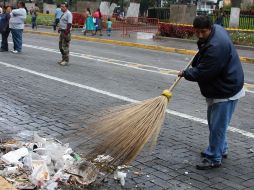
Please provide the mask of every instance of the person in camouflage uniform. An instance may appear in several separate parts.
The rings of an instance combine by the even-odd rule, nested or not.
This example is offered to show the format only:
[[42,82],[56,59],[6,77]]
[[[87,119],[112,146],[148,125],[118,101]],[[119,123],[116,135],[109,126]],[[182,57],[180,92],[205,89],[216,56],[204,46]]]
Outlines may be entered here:
[[69,62],[69,47],[71,39],[71,35],[70,31],[72,26],[72,18],[73,20],[72,13],[68,10],[68,6],[66,3],[62,3],[61,5],[61,9],[63,13],[60,19],[59,28],[59,34],[60,32],[59,41],[59,49],[62,55],[62,60],[58,62],[58,64],[63,66],[68,64]]

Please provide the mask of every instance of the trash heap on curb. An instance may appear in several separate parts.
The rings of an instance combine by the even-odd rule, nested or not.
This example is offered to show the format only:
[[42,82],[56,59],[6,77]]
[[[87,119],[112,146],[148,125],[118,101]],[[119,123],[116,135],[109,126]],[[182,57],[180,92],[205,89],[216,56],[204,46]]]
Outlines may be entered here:
[[14,138],[0,138],[0,175],[17,189],[39,189],[52,190],[56,189],[60,183],[64,183],[68,184],[72,183],[76,184],[87,185],[95,181],[99,171],[94,164],[82,158],[69,147],[69,144],[64,144],[55,139],[48,139],[42,138],[35,133],[29,135],[24,133],[19,136],[27,137],[21,140]]

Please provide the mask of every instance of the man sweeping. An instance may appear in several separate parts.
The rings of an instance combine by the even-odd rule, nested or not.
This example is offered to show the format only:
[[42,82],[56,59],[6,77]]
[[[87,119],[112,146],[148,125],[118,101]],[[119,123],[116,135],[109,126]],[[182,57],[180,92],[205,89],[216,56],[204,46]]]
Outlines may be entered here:
[[209,146],[200,154],[204,159],[200,164],[196,165],[196,169],[203,170],[221,167],[222,159],[227,157],[228,151],[228,147],[226,133],[228,127],[237,103],[238,99],[246,95],[243,88],[244,82],[244,74],[240,60],[236,50],[227,32],[220,26],[215,24],[213,25],[209,17],[205,16],[197,16],[194,20],[193,25],[198,41],[197,43],[199,52],[193,60],[192,67],[182,71],[178,75],[179,77],[183,77],[187,80],[197,82],[200,88],[201,93],[206,99],[208,107],[207,110],[207,116],[209,131]]

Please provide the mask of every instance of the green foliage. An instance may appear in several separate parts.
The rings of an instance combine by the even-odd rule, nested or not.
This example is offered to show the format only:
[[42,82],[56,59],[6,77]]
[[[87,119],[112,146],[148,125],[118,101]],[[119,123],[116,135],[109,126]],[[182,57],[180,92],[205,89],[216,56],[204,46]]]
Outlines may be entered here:
[[[52,24],[54,21],[54,15],[50,14],[39,14],[37,17],[37,25],[44,25],[48,26],[52,25]],[[26,20],[26,24],[31,24],[31,15],[28,15]]]
[[254,8],[254,4],[248,4],[246,9],[249,10],[253,10]]
[[231,11],[231,5],[230,4],[228,5],[224,5],[223,8],[224,11]]
[[254,46],[254,37],[253,33],[236,32],[235,32],[231,32],[233,33],[230,33],[231,38],[234,43],[234,44],[243,45]]

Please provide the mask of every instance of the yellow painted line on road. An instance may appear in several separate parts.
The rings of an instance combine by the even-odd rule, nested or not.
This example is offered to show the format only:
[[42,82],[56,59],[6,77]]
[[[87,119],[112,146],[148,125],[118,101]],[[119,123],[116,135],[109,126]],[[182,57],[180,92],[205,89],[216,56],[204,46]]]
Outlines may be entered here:
[[[113,40],[97,38],[90,37],[84,36],[72,35],[72,39],[79,40],[83,40],[93,42],[105,43],[110,44],[124,46],[133,47],[137,48],[153,50],[167,52],[182,54],[187,55],[195,55],[196,53],[197,52],[193,50],[181,49],[169,47],[152,45],[141,44],[139,43],[129,42],[117,40]],[[45,32],[29,30],[25,30],[26,33],[37,34],[47,36],[59,36],[59,34],[57,33],[49,32]],[[244,57],[240,56],[241,63],[242,62],[247,63],[254,64],[254,58]]]

